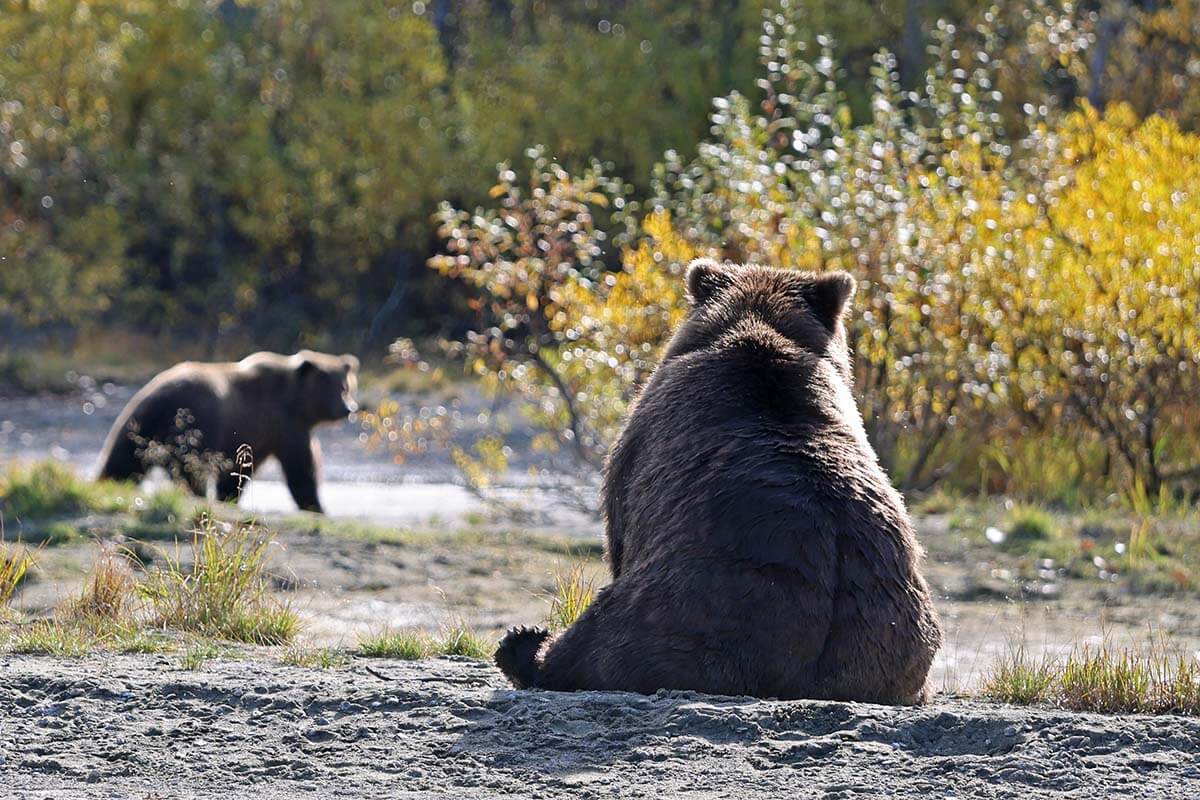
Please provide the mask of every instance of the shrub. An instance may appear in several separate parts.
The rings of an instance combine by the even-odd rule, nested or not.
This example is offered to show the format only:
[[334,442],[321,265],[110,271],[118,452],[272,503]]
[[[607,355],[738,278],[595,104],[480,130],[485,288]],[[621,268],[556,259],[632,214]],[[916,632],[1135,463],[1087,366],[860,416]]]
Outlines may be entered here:
[[599,163],[575,178],[536,149],[531,151],[528,183],[519,182],[516,172],[501,164],[498,182],[491,193],[500,208],[465,212],[444,203],[439,211],[439,233],[448,241],[448,253],[430,260],[430,265],[445,275],[465,281],[477,291],[478,327],[455,352],[463,353],[469,371],[484,378],[492,387],[510,390],[526,401],[526,411],[548,431],[560,431],[556,444],[566,444],[582,463],[596,467],[602,461],[607,432],[587,401],[584,385],[587,379],[570,361],[576,356],[591,368],[607,370],[610,361],[589,359],[579,328],[578,299],[592,296],[594,280],[604,281],[602,258],[608,235],[597,226],[597,214],[610,209],[620,212],[625,208],[624,185],[608,177]]
[[[570,451],[585,476],[594,473],[686,304],[679,277],[687,260],[701,254],[811,270],[848,269],[860,286],[850,330],[856,384],[870,438],[901,487],[996,491],[1074,503],[1138,480],[1155,498],[1165,485],[1200,479],[1195,431],[1200,415],[1200,283],[1193,251],[1200,246],[1200,204],[1180,187],[1200,162],[1200,138],[1159,117],[1138,121],[1127,108],[1058,110],[1048,98],[1033,102],[1020,130],[1005,126],[995,14],[971,31],[941,23],[934,32],[930,66],[917,92],[902,87],[895,57],[880,51],[873,64],[869,118],[857,121],[849,111],[831,41],[813,48],[796,37],[805,27],[800,5],[783,4],[763,22],[761,104],[737,93],[715,100],[710,134],[690,161],[670,152],[655,171],[655,195],[644,212],[627,202],[624,187],[596,166],[575,177],[534,150],[527,180],[505,165],[493,193],[497,206],[466,211],[444,205],[439,216],[446,249],[430,266],[468,285],[476,328],[449,349],[491,388],[517,397],[542,433],[536,443]],[[1047,16],[1026,32],[1047,39],[1033,50],[1070,58],[1079,37],[1068,18]],[[457,459],[472,478],[507,466],[502,442],[493,441],[482,452]],[[380,433],[404,449],[408,429],[421,444],[431,439],[424,428],[400,417]],[[601,211],[621,209],[614,236],[597,222]],[[601,263],[602,252],[621,245],[619,265]],[[447,440],[455,421],[445,416],[438,433]]]

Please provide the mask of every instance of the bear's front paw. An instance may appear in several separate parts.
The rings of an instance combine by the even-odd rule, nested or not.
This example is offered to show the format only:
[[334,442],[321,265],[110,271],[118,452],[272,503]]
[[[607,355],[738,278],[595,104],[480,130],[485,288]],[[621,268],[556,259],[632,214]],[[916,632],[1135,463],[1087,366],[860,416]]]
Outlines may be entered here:
[[525,688],[534,685],[539,669],[538,654],[542,645],[550,634],[548,630],[538,627],[521,627],[510,628],[500,643],[494,657],[496,665],[517,688]]

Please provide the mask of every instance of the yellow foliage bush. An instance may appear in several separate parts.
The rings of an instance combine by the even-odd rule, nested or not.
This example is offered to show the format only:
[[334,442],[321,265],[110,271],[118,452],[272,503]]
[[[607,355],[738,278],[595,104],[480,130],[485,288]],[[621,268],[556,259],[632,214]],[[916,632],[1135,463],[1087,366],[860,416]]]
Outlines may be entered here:
[[[786,10],[764,26],[765,102],[757,113],[740,94],[716,101],[711,135],[690,163],[670,154],[656,171],[656,194],[648,210],[637,209],[598,167],[576,178],[535,152],[528,189],[517,187],[514,171],[503,166],[495,210],[441,212],[448,251],[431,265],[474,285],[480,327],[456,348],[495,389],[512,390],[526,401],[534,421],[596,469],[670,332],[686,310],[681,271],[691,258],[704,255],[813,270],[846,269],[860,286],[850,333],[856,356],[855,379],[871,438],[897,481],[907,488],[948,485],[1063,500],[1138,484],[1152,494],[1200,472],[1193,425],[1200,417],[1200,205],[1191,188],[1200,176],[1200,139],[1161,117],[1140,120],[1126,107],[1035,112],[1019,139],[1003,129],[996,71],[984,48],[968,51],[951,25],[936,32],[937,56],[920,93],[903,91],[891,55],[877,57],[871,121],[855,126],[834,80],[828,46],[812,59],[789,36]],[[615,208],[625,228],[619,264],[605,264],[609,242],[594,214]]]
[[1167,483],[1197,474],[1194,425],[1200,401],[1200,198],[1193,189],[1200,177],[1200,137],[1183,131],[1172,121],[1155,115],[1140,122],[1128,106],[1115,106],[1103,115],[1088,106],[1068,118],[1062,133],[1062,158],[1073,174],[1069,188],[1051,208],[1043,225],[1055,243],[1038,272],[1047,299],[1029,318],[1034,321],[1050,395],[1066,405],[1066,411],[1102,437],[1151,494]]

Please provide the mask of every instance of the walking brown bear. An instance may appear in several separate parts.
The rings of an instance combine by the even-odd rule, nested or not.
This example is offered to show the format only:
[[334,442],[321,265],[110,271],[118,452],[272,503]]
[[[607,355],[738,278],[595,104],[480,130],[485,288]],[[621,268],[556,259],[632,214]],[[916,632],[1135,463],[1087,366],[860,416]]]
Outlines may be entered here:
[[686,278],[693,306],[637,401],[606,466],[603,496],[612,582],[571,627],[554,639],[541,629],[512,629],[501,643],[495,661],[516,686],[562,690],[625,690],[647,693],[666,688],[760,697],[841,699],[906,704],[927,700],[927,673],[942,636],[927,586],[918,569],[922,554],[902,500],[879,465],[850,392],[850,363],[842,317],[855,282],[843,272],[818,275],[752,266],[723,266],[701,260],[690,265]]
[[[305,350],[290,356],[260,352],[233,363],[182,362],[156,376],[132,398],[110,430],[101,458],[100,479],[140,481],[151,466],[163,466],[175,477],[185,480],[195,495],[207,496],[209,478],[216,472],[216,494],[221,501],[236,499],[241,483],[256,466],[273,456],[279,460],[290,492],[300,509],[321,512],[317,491],[319,448],[311,429],[322,423],[346,419],[356,408],[354,398],[358,360],[350,355],[337,356]],[[249,464],[235,465],[240,448],[249,456]]]

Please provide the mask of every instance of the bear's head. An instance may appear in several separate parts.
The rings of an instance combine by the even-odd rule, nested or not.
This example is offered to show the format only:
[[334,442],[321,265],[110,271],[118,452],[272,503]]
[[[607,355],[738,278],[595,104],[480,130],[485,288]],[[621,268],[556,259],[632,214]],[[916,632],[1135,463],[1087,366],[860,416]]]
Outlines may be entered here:
[[292,358],[299,363],[296,368],[297,396],[308,417],[315,422],[343,420],[357,410],[355,396],[359,363],[354,355],[332,355],[303,349]]
[[819,274],[749,265],[721,265],[703,258],[690,264],[686,278],[691,307],[689,314],[672,339],[663,360],[669,359],[716,345],[735,332],[751,332],[757,337],[768,341],[773,339],[811,355],[832,360],[840,373],[848,379],[850,370],[843,318],[847,303],[855,289],[854,279],[843,271]]

